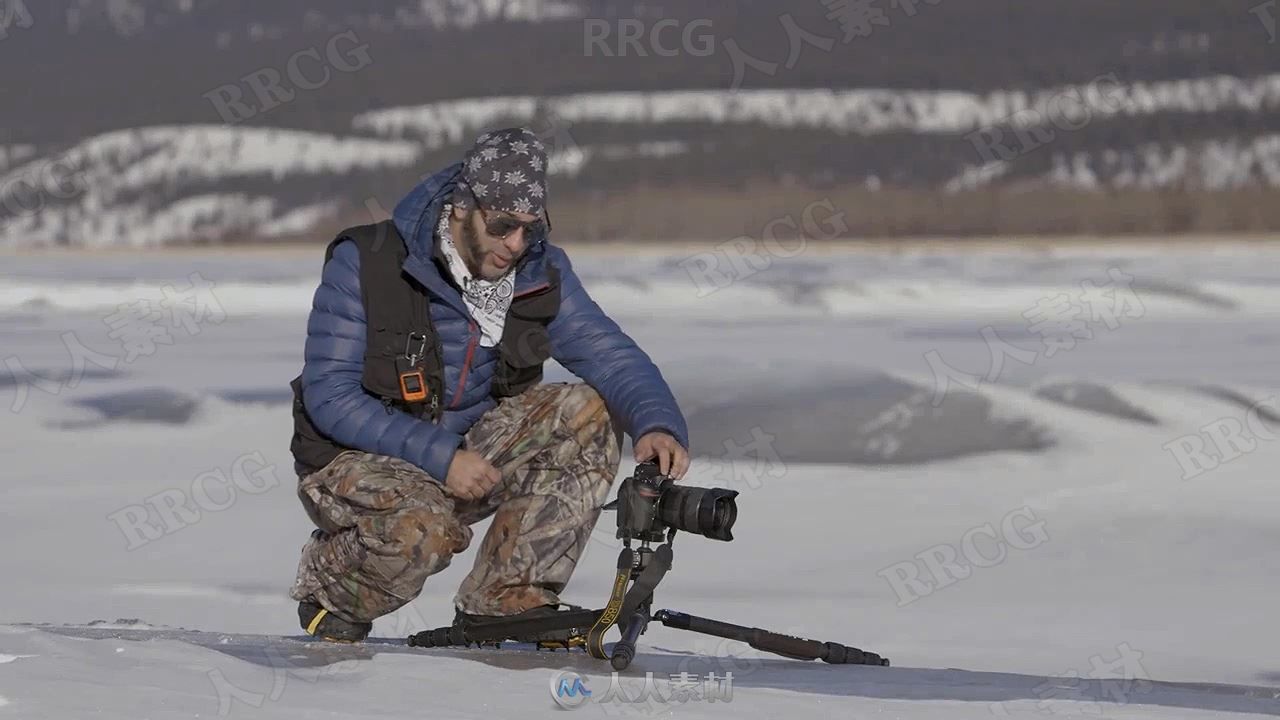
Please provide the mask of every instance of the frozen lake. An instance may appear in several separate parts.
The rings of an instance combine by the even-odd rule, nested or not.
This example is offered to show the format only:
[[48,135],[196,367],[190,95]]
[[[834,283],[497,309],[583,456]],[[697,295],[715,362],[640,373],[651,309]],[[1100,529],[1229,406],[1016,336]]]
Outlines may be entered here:
[[[685,483],[741,490],[733,543],[678,537],[674,568],[658,589],[657,606],[865,648],[892,658],[894,668],[817,667],[654,624],[640,648],[663,679],[689,651],[710,655],[694,671],[735,671],[733,704],[691,702],[647,710],[645,715],[957,718],[1003,716],[1218,717],[1227,712],[1280,714],[1275,606],[1280,586],[1280,497],[1273,470],[1280,459],[1280,252],[1256,244],[1201,248],[1118,245],[1053,251],[983,249],[729,254],[711,247],[674,252],[569,251],[589,291],[662,367],[689,419],[696,461]],[[0,719],[203,715],[482,718],[552,714],[547,679],[569,659],[547,655],[513,669],[464,653],[382,654],[281,683],[275,669],[189,642],[72,639],[19,625],[136,618],[150,624],[229,633],[298,634],[295,606],[286,595],[309,524],[293,492],[289,382],[299,372],[306,318],[323,250],[0,255],[0,448],[6,461],[0,560]],[[375,623],[374,636],[396,637],[450,621],[452,595],[475,555],[471,550],[434,578],[412,605]],[[598,608],[607,597],[618,544],[607,514],[565,597]],[[572,663],[600,689],[608,685],[608,667],[577,659]],[[635,705],[590,710],[637,714]],[[574,379],[554,366],[548,380]]]

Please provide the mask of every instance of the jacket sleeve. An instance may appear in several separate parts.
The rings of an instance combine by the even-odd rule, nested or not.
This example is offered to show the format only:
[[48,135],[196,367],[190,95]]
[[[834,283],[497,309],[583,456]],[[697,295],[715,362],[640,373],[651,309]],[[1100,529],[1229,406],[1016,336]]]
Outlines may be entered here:
[[650,358],[592,299],[572,268],[570,261],[562,249],[548,245],[548,261],[559,267],[561,288],[560,310],[549,326],[552,357],[599,392],[611,412],[620,422],[633,441],[654,430],[663,430],[675,437],[682,446],[689,447],[686,421],[665,379]]
[[398,409],[385,406],[377,397],[367,392],[362,385],[363,359],[366,347],[366,325],[360,285],[358,250],[352,242],[341,242],[324,267],[308,321],[302,378],[304,405],[316,429],[342,444],[363,451],[401,458],[421,468],[439,482],[444,482],[455,452],[462,442],[461,436],[429,421],[416,418]]

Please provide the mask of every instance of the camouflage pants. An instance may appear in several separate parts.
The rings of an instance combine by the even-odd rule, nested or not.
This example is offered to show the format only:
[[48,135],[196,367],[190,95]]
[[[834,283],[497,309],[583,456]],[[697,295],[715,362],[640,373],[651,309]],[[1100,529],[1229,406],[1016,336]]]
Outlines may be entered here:
[[455,607],[473,614],[506,615],[559,600],[596,523],[620,464],[620,433],[598,393],[583,383],[539,384],[517,397],[507,398],[480,418],[466,434],[463,447],[480,453],[500,471],[503,479],[486,497],[467,501],[447,495],[442,485],[418,467],[398,458],[347,450],[322,469],[299,478],[298,494],[316,529],[305,545],[291,595],[296,601],[311,596],[331,612],[349,621],[369,622],[416,599],[428,577],[449,566],[453,556],[470,547],[473,523],[494,516],[473,566],[454,598]]

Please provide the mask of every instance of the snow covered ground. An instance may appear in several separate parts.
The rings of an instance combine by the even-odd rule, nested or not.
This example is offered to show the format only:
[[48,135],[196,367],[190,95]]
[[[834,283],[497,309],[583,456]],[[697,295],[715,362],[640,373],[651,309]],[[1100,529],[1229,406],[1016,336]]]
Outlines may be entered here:
[[[1059,250],[767,251],[733,255],[721,247],[618,255],[596,250],[571,251],[590,290],[661,365],[689,416],[697,456],[687,484],[738,488],[740,513],[733,543],[678,536],[674,568],[658,589],[657,606],[860,647],[892,658],[890,668],[834,666],[762,654],[736,643],[653,625],[620,683],[634,695],[648,670],[665,692],[674,673],[733,675],[731,702],[591,703],[576,712],[594,716],[936,718],[1042,717],[1193,718],[1280,713],[1276,608],[1280,503],[1273,472],[1280,455],[1280,253],[1255,244],[1206,249],[1113,246]],[[299,635],[287,589],[309,526],[292,490],[288,381],[298,372],[307,310],[320,264],[319,250],[15,255],[0,257],[0,454],[6,460],[0,518],[0,718],[542,717],[557,712],[549,688],[556,671],[575,668],[598,698],[611,682],[608,667],[579,655],[272,645],[236,634]],[[415,603],[375,624],[375,638],[396,638],[450,621],[452,593],[472,562],[474,548],[432,579]],[[565,600],[598,607],[606,598],[618,544],[605,515]],[[150,626],[213,631],[227,636],[139,641],[72,638],[32,627],[133,619]],[[572,379],[557,367],[548,380]]]

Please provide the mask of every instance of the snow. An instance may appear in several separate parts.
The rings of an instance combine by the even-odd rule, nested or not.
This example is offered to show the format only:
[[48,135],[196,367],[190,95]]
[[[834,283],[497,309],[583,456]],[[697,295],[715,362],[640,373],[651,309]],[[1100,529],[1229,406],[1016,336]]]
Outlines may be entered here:
[[[1280,187],[1280,135],[1263,135],[1244,142],[1235,139],[1209,140],[1190,146],[1149,143],[1135,148],[1077,152],[1070,154],[1055,153],[1053,157],[1054,168],[1043,178],[1051,184],[1074,188],[1096,190],[1105,187],[1120,189],[1155,189],[1186,186],[1214,191],[1252,187]],[[1000,176],[999,163],[990,163],[979,168],[970,168],[948,183],[949,191],[985,186]]]
[[480,130],[500,121],[530,122],[539,109],[566,127],[576,123],[665,123],[759,124],[773,128],[806,128],[864,134],[897,132],[960,133],[1007,123],[1019,128],[1055,125],[1065,130],[1097,118],[1150,115],[1166,112],[1208,113],[1235,110],[1260,115],[1280,108],[1280,73],[1247,78],[1213,76],[1145,83],[1124,83],[1112,76],[1103,76],[1091,82],[1034,91],[1008,90],[983,94],[956,90],[820,89],[754,89],[592,92],[550,96],[495,96],[439,101],[416,106],[384,108],[357,115],[353,127],[394,138],[420,137],[432,149],[470,139]]
[[[1111,272],[1141,292],[1142,316],[1149,319],[1217,319],[1227,315],[1226,308],[1266,317],[1280,313],[1280,286],[1275,275],[1258,266],[1256,252],[1162,250],[1134,270],[1130,257],[1112,258],[1104,252],[1062,250],[1020,265],[1010,265],[1002,251],[971,250],[858,254],[858,261],[827,263],[828,258],[841,252],[813,239],[790,239],[772,248],[756,241],[754,249],[739,258],[730,243],[694,246],[681,254],[649,255],[638,249],[630,249],[625,270],[594,262],[587,269],[594,274],[593,295],[620,316],[641,321],[656,309],[703,322],[732,317],[764,321],[790,319],[820,322],[828,318],[873,319],[888,315],[990,321],[1025,321],[1024,314],[1045,298],[1063,294],[1080,295],[1085,280],[1099,286],[1114,282]],[[9,263],[9,273],[0,279],[0,313],[44,308],[107,315],[130,302],[160,303],[168,293],[200,281],[210,283],[212,300],[230,316],[299,318],[310,309],[315,279],[283,260],[252,272],[220,257],[218,250],[169,256],[135,256],[150,277],[139,278],[135,269],[102,267],[97,255],[56,254]],[[310,271],[319,262],[307,248],[295,262]],[[590,258],[606,250],[583,249]],[[1255,251],[1271,258],[1274,251]]]
[[[628,716],[989,718],[1002,717],[1210,718],[1280,713],[1280,669],[1275,658],[1276,531],[1280,414],[1274,368],[1280,348],[1278,251],[1263,246],[1127,247],[1118,243],[1078,250],[839,250],[812,246],[705,296],[680,263],[709,247],[621,255],[602,249],[569,250],[586,285],[663,368],[689,418],[697,457],[685,484],[737,488],[740,515],[730,544],[681,534],[675,542],[675,565],[656,593],[657,606],[871,650],[892,658],[891,668],[831,666],[758,653],[741,644],[653,625],[623,679],[629,690],[680,671],[734,673],[732,702],[591,709]],[[309,525],[293,491],[287,382],[299,371],[307,308],[320,265],[319,249],[6,255],[0,295],[0,453],[7,461],[0,517],[0,574],[9,579],[0,616],[0,714],[19,718],[358,717],[542,717],[557,713],[547,687],[556,670],[573,667],[597,690],[608,686],[609,667],[575,654],[300,648],[267,644],[239,634],[299,635],[294,604],[286,596]],[[1040,301],[1106,284],[1114,267],[1130,275],[1142,310],[1084,319],[1093,336],[1050,354],[1035,320]],[[109,320],[121,302],[160,301],[189,286],[193,272],[212,282],[216,310],[161,324],[172,341],[128,357],[125,335]],[[449,622],[452,594],[474,558],[474,547],[437,575],[411,605],[375,623],[375,637],[394,638]],[[619,544],[603,517],[564,599],[596,607],[606,598]],[[930,355],[982,380],[972,387],[954,381],[940,404]],[[1010,357],[989,381],[988,326],[1032,360]],[[168,627],[215,632],[207,642],[176,635],[138,642],[130,632],[165,633]],[[23,623],[87,626],[103,640],[48,632]],[[97,354],[77,370],[67,337]],[[630,306],[641,298],[662,303],[643,313]],[[1087,692],[1072,699],[1073,672]],[[557,365],[547,379],[572,379]]]
[[[1034,169],[1025,178],[1013,156],[1028,156],[1051,139],[1116,117],[1228,113],[1265,117],[1280,110],[1280,73],[1253,77],[1206,76],[1147,83],[1124,83],[1108,74],[1077,85],[980,93],[946,89],[891,90],[882,88],[625,91],[542,96],[522,95],[453,99],[416,106],[379,108],[355,116],[349,136],[239,125],[166,125],[118,130],[86,138],[68,148],[0,145],[0,247],[141,247],[228,239],[251,240],[312,232],[353,200],[332,189],[358,180],[358,173],[414,166],[429,152],[467,143],[497,123],[528,123],[548,144],[550,174],[577,177],[590,163],[622,163],[637,158],[666,158],[704,149],[691,141],[661,137],[666,128],[685,134],[689,125],[758,125],[779,130],[804,129],[863,135],[887,133],[951,134],[985,163],[956,168],[940,188],[952,192],[1015,182],[1091,189],[1201,187],[1213,190],[1280,186],[1280,134],[1242,137],[1228,133],[1184,143],[1160,143],[1053,154],[1051,170]],[[397,23],[468,26],[493,21],[531,22],[578,12],[576,4],[513,0],[509,3],[434,3],[397,18]],[[580,143],[573,137],[576,124],[647,125],[656,138],[629,143]],[[866,187],[878,190],[881,179],[868,177]]]
[[584,17],[589,11],[581,3],[562,0],[483,0],[479,3],[472,0],[419,0],[416,8],[398,8],[396,15],[398,22],[411,27],[428,24],[437,29],[456,28],[470,29],[479,25],[498,22],[515,22],[536,23]]
[[62,152],[40,157],[0,173],[0,198],[11,211],[0,222],[0,247],[23,247],[68,244],[87,247],[144,246],[201,238],[216,239],[265,226],[273,233],[297,232],[302,223],[321,218],[319,206],[279,209],[274,195],[203,191],[210,183],[264,180],[286,183],[305,177],[346,174],[358,170],[411,166],[423,151],[417,143],[364,138],[349,138],[299,131],[251,127],[191,125],[150,127],[116,131],[88,138]]
[[305,233],[333,216],[336,211],[334,203],[317,203],[292,210],[280,217],[259,227],[258,232],[265,237],[274,237],[284,235]]
[[589,162],[599,159],[615,161],[637,158],[662,158],[685,154],[689,149],[689,144],[681,141],[655,141],[629,144],[571,145],[567,147],[554,147],[549,154],[547,171],[550,176],[577,176]]

